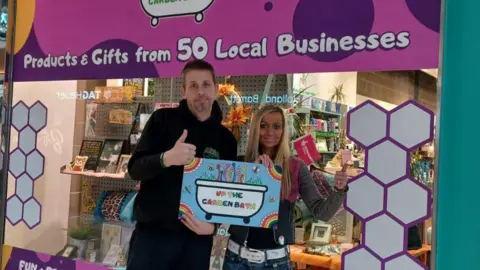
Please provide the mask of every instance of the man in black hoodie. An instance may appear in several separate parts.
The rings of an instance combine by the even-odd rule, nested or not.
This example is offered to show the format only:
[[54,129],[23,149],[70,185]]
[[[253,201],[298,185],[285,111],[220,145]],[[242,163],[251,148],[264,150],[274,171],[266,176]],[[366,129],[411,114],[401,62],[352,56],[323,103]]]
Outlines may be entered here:
[[208,62],[195,60],[186,64],[182,72],[183,84],[181,91],[183,97],[178,108],[169,108],[156,110],[146,124],[138,144],[128,165],[128,171],[132,178],[141,181],[141,187],[135,202],[135,214],[137,224],[130,243],[127,270],[208,270],[213,238],[216,231],[214,224],[203,222],[189,216],[179,221],[178,213],[183,175],[183,165],[188,164],[195,157],[228,160],[235,160],[237,155],[237,144],[233,134],[221,124],[222,112],[216,100],[217,92],[214,69]]

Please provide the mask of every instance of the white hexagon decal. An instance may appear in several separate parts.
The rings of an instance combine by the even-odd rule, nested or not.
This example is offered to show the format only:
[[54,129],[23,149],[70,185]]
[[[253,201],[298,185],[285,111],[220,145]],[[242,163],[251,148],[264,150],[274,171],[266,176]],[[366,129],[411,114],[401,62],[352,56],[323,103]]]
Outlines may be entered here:
[[23,211],[23,219],[29,228],[31,229],[38,225],[40,223],[41,219],[41,207],[39,203],[37,202],[35,198],[31,198],[30,200],[25,203]]
[[390,117],[390,137],[408,149],[412,150],[429,141],[433,136],[433,127],[434,117],[433,113],[426,110],[416,105],[416,103],[405,103],[392,110]]
[[429,269],[425,266],[420,265],[418,262],[411,257],[406,255],[402,255],[385,263],[385,270],[425,270]]
[[24,153],[18,149],[16,149],[10,154],[9,165],[9,170],[11,174],[15,177],[17,177],[21,175],[21,174],[25,172],[26,164],[26,159]]
[[387,211],[404,223],[407,226],[419,223],[430,216],[431,202],[431,197],[430,192],[415,181],[410,179],[406,179],[388,188],[388,194]]
[[346,252],[342,255],[342,269],[355,270],[381,270],[381,262],[377,258],[364,248],[357,249],[353,249]]
[[365,245],[378,255],[383,259],[390,257],[403,251],[404,247],[404,230],[403,226],[399,224],[394,220],[385,214],[378,217],[368,221],[365,225]]
[[[426,187],[415,181],[408,179],[410,172],[409,156],[411,151],[433,138],[433,112],[414,101],[408,101],[387,113],[387,121],[381,120],[381,114],[377,111],[385,111],[369,101],[362,104],[347,114],[348,120],[347,136],[366,151],[366,163],[364,175],[358,177],[349,184],[354,188],[352,194],[347,194],[345,208],[350,212],[362,212],[361,209],[370,209],[369,204],[373,205],[372,198],[367,198],[373,194],[377,194],[376,189],[372,183],[376,183],[384,189],[383,205],[384,209],[365,220],[362,230],[364,241],[361,245],[343,254],[342,270],[353,270],[378,269],[378,265],[367,265],[359,259],[353,260],[347,264],[348,256],[355,254],[356,250],[365,250],[362,258],[372,257],[383,263],[382,270],[417,270],[428,269],[407,252],[406,234],[408,228],[430,216],[431,202],[431,193]],[[374,118],[385,124],[386,137],[382,138],[382,129],[367,121]],[[365,188],[364,194],[367,199],[361,200],[356,191],[361,190],[362,185],[366,186],[369,182],[371,187]],[[365,107],[370,108],[371,113],[364,113],[364,118],[355,116]],[[361,185],[355,186],[357,180],[362,178]],[[370,177],[372,181],[364,181],[365,176]],[[363,210],[368,215],[368,211]]]
[[15,182],[15,192],[21,201],[25,202],[26,201],[33,196],[33,192],[34,186],[33,180],[26,174],[22,174]]
[[18,145],[21,150],[23,150],[23,152],[27,154],[31,152],[35,149],[36,145],[36,140],[37,140],[35,131],[32,130],[32,128],[27,126],[27,127],[20,131],[19,134]]
[[29,121],[29,125],[37,132],[44,128],[46,126],[47,120],[47,108],[40,102],[38,101],[30,107]]
[[26,167],[26,171],[29,176],[34,180],[38,179],[42,174],[43,176],[44,168],[44,156],[37,150],[35,150],[27,156]]
[[347,114],[348,121],[347,136],[358,144],[363,148],[366,148],[386,137],[387,133],[387,113],[384,109],[372,102],[366,102],[352,110]]
[[9,222],[13,225],[15,225],[19,222],[21,221],[22,217],[23,205],[19,198],[18,197],[14,195],[7,200],[6,207],[6,217]]
[[407,176],[407,152],[402,149],[390,141],[387,140],[369,150],[367,156],[367,162],[368,172],[383,183],[388,184],[403,177]]
[[384,188],[377,182],[366,175],[358,176],[349,183],[349,191],[347,194],[345,204],[345,208],[349,209],[352,213],[356,214],[360,219],[364,220],[384,210]]
[[19,102],[13,107],[12,114],[12,126],[18,131],[25,127],[28,123],[28,117],[29,113],[28,108],[25,103],[21,102]]

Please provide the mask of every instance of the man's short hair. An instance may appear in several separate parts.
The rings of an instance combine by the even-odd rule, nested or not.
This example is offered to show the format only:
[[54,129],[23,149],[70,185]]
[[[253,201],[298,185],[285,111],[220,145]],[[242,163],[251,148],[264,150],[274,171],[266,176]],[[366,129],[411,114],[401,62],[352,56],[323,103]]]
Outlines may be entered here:
[[216,78],[215,71],[213,67],[209,62],[202,60],[192,60],[185,64],[181,74],[182,74],[183,85],[184,87],[186,86],[185,77],[186,73],[193,70],[200,70],[198,71],[206,70],[211,72],[213,82],[216,84]]

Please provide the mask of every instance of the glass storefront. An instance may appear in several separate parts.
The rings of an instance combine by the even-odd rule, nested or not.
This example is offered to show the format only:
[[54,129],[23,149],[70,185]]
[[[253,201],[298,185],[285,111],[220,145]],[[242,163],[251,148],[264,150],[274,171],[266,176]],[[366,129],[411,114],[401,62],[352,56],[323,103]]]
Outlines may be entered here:
[[[295,269],[317,269],[352,270],[359,265],[372,269],[443,269],[452,262],[440,261],[441,250],[436,247],[459,242],[441,231],[457,228],[448,218],[454,216],[460,224],[464,220],[441,203],[450,195],[456,198],[454,205],[461,208],[469,199],[459,195],[465,184],[454,185],[444,178],[452,175],[452,160],[443,156],[445,152],[465,155],[464,150],[448,147],[453,111],[451,101],[463,97],[448,92],[459,79],[449,79],[448,74],[464,77],[445,67],[448,49],[444,52],[444,68],[438,72],[439,17],[430,18],[423,13],[421,5],[397,0],[389,7],[375,1],[355,4],[356,8],[347,8],[344,20],[356,20],[357,29],[343,30],[332,27],[339,21],[319,10],[317,4],[302,0],[283,6],[269,2],[251,14],[252,20],[262,22],[268,17],[269,22],[260,27],[240,26],[243,36],[217,26],[219,22],[229,25],[242,18],[221,11],[226,8],[221,1],[206,4],[202,11],[189,11],[190,17],[174,18],[147,3],[123,4],[129,8],[117,8],[117,17],[147,18],[147,24],[125,25],[108,15],[94,22],[77,21],[91,11],[80,3],[65,7],[61,15],[49,10],[39,1],[17,2],[17,16],[10,15],[10,22],[17,20],[13,41],[7,44],[11,55],[2,113],[2,151],[3,155],[4,223],[2,269],[28,269],[31,264],[46,269],[124,269],[127,265],[131,237],[138,224],[134,214],[136,195],[147,192],[143,179],[132,179],[127,166],[141,138],[146,124],[154,112],[181,106],[185,83],[180,71],[188,59],[197,58],[211,62],[217,73],[217,102],[223,112],[222,125],[228,128],[237,140],[237,156],[245,155],[254,114],[264,105],[277,105],[285,110],[285,121],[292,153],[309,167],[309,177],[324,199],[336,192],[335,176],[347,162],[349,186],[345,201],[332,217],[322,223],[301,196],[292,203],[295,227],[287,255]],[[204,210],[199,199],[202,187],[196,184],[192,195],[186,181],[201,179],[215,182],[227,177],[231,163],[214,160],[216,149],[211,149],[198,165],[185,166],[179,213],[191,213],[200,220],[219,224],[212,246],[210,269],[222,269],[230,237],[228,224],[267,228],[281,225],[278,214],[280,195],[273,192],[280,184],[265,184],[276,176],[246,163],[244,170],[231,168],[236,191],[244,190],[242,185],[266,185],[266,196],[259,198],[259,210],[245,218],[242,211],[232,209],[230,215],[214,215],[228,210]],[[388,17],[395,10],[404,10],[398,15],[399,25],[391,23]],[[145,36],[159,33],[171,41],[153,41]],[[256,174],[259,169],[260,182],[248,182],[247,175]],[[181,33],[173,34],[166,25],[181,26]],[[442,92],[437,91],[438,76],[443,76]],[[237,196],[238,205],[254,206]],[[259,7],[237,6],[240,12]],[[249,200],[256,200],[257,193],[250,191]],[[470,123],[456,128],[459,135]],[[290,15],[293,26],[282,23]],[[223,184],[212,187],[219,195]],[[321,15],[328,19],[316,22],[314,18]],[[205,202],[215,200],[204,192]],[[158,205],[158,212],[169,212]],[[158,250],[169,247],[159,243]],[[461,115],[470,109],[461,107]],[[308,46],[302,49],[302,38]],[[315,22],[323,27],[310,27]]]

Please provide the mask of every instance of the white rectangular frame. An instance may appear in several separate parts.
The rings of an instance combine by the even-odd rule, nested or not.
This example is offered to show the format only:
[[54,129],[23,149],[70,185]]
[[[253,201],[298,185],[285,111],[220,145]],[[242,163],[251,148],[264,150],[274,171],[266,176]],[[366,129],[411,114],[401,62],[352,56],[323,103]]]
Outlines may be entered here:
[[[319,223],[313,223],[311,229],[310,237],[310,241],[313,242],[329,244],[331,240],[332,226],[331,224],[322,223],[318,222]],[[315,234],[317,228],[326,228],[325,235],[322,237],[316,237]]]

